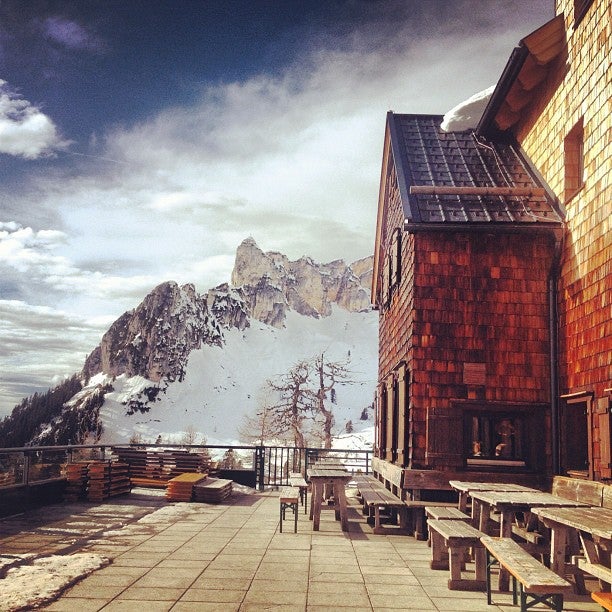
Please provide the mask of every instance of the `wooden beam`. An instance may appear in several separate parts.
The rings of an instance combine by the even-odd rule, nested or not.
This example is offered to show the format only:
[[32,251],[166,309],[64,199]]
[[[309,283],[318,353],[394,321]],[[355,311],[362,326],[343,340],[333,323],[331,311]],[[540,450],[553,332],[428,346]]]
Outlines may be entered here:
[[466,195],[489,196],[524,196],[528,197],[533,196],[545,196],[546,192],[544,188],[536,187],[492,187],[429,185],[414,185],[410,187],[410,194],[417,195]]

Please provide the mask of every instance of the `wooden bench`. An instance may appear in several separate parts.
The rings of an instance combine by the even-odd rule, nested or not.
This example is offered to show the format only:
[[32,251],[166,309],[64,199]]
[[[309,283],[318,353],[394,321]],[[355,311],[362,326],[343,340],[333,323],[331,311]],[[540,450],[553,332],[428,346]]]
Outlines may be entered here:
[[289,481],[291,486],[299,489],[300,502],[304,509],[304,513],[308,512],[307,511],[307,498],[308,484],[300,472],[291,472],[289,475]]
[[608,611],[612,611],[612,593],[608,592],[591,592],[591,598],[596,602],[601,605],[603,609]]
[[382,509],[386,508],[396,513],[400,511],[400,530],[404,530],[404,515],[401,511],[405,508],[405,503],[399,498],[389,491],[380,483],[369,482],[358,486],[363,508],[363,514],[368,516],[368,519],[374,518],[374,533],[381,534],[388,532],[382,527],[380,514]]
[[522,612],[539,603],[559,612],[563,610],[563,593],[572,592],[573,587],[570,583],[556,574],[534,558],[516,542],[510,538],[496,538],[488,536],[482,536],[481,541],[486,550],[486,579],[487,603],[491,606],[491,566],[496,562],[508,571],[513,579],[513,604],[517,605],[517,597],[516,586],[518,581],[520,588],[520,606]]
[[430,504],[425,506],[425,513],[428,519],[435,520],[458,520],[467,521],[471,520],[471,517],[454,506],[434,506]]
[[298,501],[300,496],[299,489],[294,487],[283,487],[280,491],[279,499],[280,505],[280,519],[279,530],[282,534],[282,527],[286,512],[287,509],[291,509],[294,515],[294,533],[297,533],[298,511]]
[[[450,569],[450,578],[447,585],[450,590],[486,590],[486,571],[485,552],[480,539],[484,534],[467,523],[461,520],[434,520],[428,522],[432,548],[432,560],[430,565],[432,569]],[[474,550],[475,570],[475,580],[463,579],[461,573],[464,566],[467,551],[471,546]]]
[[427,531],[426,508],[457,509],[457,504],[452,502],[442,502],[422,500],[404,500],[407,515],[405,521],[406,527],[414,536],[418,540],[427,540]]

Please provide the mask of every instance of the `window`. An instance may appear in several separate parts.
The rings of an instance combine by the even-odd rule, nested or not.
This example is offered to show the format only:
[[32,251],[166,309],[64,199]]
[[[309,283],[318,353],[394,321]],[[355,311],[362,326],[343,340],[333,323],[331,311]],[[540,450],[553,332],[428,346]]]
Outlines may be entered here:
[[572,198],[582,187],[584,183],[584,139],[583,120],[581,119],[570,131],[566,137],[564,143],[564,160],[565,178],[564,193],[566,202]]
[[549,412],[549,407],[545,404],[530,404],[480,401],[476,400],[454,400],[452,404],[453,412],[457,414],[457,423],[454,427],[455,437],[462,436],[459,448],[454,452],[461,452],[463,465],[476,470],[483,469],[543,470],[546,464],[546,449],[550,444],[550,432],[546,424],[546,416]]
[[593,0],[574,0],[574,22],[575,26],[579,24],[587,12],[591,4],[593,4]]
[[467,413],[465,420],[467,432],[466,437],[469,447],[466,452],[468,464],[477,465],[484,465],[492,463],[519,466],[526,465],[525,446],[525,421],[522,416],[511,413],[490,414],[486,413]]

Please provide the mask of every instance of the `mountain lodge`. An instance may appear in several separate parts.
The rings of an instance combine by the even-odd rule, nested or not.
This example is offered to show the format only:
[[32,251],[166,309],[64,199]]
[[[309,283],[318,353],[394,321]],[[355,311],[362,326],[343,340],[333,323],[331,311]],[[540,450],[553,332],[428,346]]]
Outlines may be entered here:
[[612,215],[611,0],[557,0],[557,16],[522,40],[513,51],[476,129],[454,132],[441,130],[442,116],[387,113],[379,195],[372,300],[380,315],[379,358],[375,452],[380,476],[401,470],[402,494],[425,498],[449,487],[448,480],[509,480],[526,484],[544,484],[554,473],[603,482],[612,479],[610,395],[612,391],[611,243],[610,222]]

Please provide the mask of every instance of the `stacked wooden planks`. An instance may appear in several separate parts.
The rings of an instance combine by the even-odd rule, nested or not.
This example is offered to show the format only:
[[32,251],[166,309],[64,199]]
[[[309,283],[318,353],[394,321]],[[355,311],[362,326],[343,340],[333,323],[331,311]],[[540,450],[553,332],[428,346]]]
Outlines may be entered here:
[[115,452],[120,461],[128,463],[130,467],[130,475],[135,485],[143,486],[164,486],[171,479],[183,473],[201,473],[206,472],[211,458],[205,453],[196,453],[185,450],[158,448],[130,448],[116,448]]
[[63,465],[63,473],[67,481],[66,487],[63,494],[64,501],[73,502],[81,500],[86,498],[88,477],[87,474],[88,462],[76,462]]
[[232,488],[233,482],[232,480],[213,478],[207,478],[206,480],[193,486],[194,501],[206,503],[220,503],[232,494]]
[[64,501],[76,501],[85,499],[92,501],[100,502],[107,498],[129,493],[131,489],[131,484],[128,471],[129,467],[126,463],[111,461],[92,460],[65,464],[63,470],[67,483],[64,495]]
[[105,499],[130,492],[131,486],[128,471],[129,466],[125,463],[121,462],[103,461],[93,461],[88,464],[88,474],[87,497],[88,501],[102,501]]
[[206,479],[208,477],[204,474],[192,473],[184,473],[169,480],[167,484],[165,497],[168,501],[185,502],[191,501],[193,494],[194,485]]

